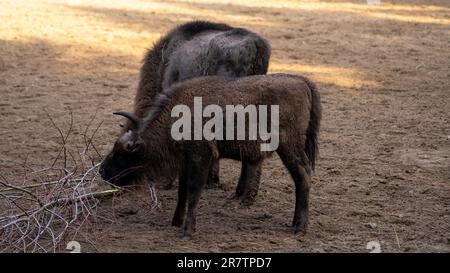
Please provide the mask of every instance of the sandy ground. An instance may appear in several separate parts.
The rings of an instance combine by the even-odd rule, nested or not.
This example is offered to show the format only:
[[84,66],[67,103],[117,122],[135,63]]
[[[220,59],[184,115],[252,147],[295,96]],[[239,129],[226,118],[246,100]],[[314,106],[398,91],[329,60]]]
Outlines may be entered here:
[[255,204],[249,209],[227,199],[236,185],[240,164],[224,160],[221,171],[222,186],[204,191],[198,213],[198,231],[192,240],[182,239],[180,229],[169,226],[176,199],[176,189],[157,191],[163,206],[160,211],[150,212],[137,208],[134,202],[120,202],[114,224],[99,222],[88,235],[95,245],[81,243],[85,251],[127,252],[146,251],[197,251],[228,252],[232,251],[323,252],[365,252],[367,242],[374,240],[380,241],[382,251],[396,252],[433,251],[450,251],[450,39],[450,1],[383,1],[383,5],[368,5],[363,1],[298,1],[292,2],[260,1],[107,1],[103,0],[83,1],[39,1],[13,0],[0,2],[0,172],[10,180],[19,179],[25,157],[29,154],[28,163],[35,167],[44,167],[60,148],[59,137],[46,116],[45,109],[63,129],[67,129],[70,110],[74,113],[76,127],[74,133],[80,135],[96,111],[95,126],[104,120],[93,143],[103,153],[107,153],[119,132],[118,119],[111,115],[112,110],[131,109],[137,84],[140,61],[147,48],[162,34],[177,24],[193,19],[208,19],[248,28],[268,38],[273,48],[270,70],[304,74],[316,81],[321,90],[324,113],[320,141],[321,153],[312,188],[310,224],[308,235],[294,236],[288,226],[293,214],[294,198],[293,183],[277,156],[265,162],[261,190]]

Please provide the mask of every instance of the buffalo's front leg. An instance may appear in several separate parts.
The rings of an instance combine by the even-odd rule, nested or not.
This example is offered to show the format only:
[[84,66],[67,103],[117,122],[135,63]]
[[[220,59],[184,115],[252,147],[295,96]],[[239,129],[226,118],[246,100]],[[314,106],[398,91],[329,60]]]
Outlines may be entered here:
[[260,161],[250,162],[248,161],[243,163],[241,175],[236,191],[236,195],[240,197],[242,204],[248,206],[252,205],[258,192],[260,183],[261,174],[262,160]]
[[184,236],[191,236],[195,232],[196,224],[196,211],[198,203],[200,199],[201,191],[207,180],[208,179],[209,167],[211,163],[211,158],[209,154],[205,154],[201,156],[197,155],[192,156],[188,161],[188,176],[186,186],[187,184],[187,200],[188,206],[187,211],[187,215],[184,228]]
[[178,196],[177,205],[174,216],[172,222],[172,226],[174,226],[181,227],[183,224],[186,212],[187,194],[187,186],[188,168],[185,166],[183,166],[182,170],[179,177],[179,181]]

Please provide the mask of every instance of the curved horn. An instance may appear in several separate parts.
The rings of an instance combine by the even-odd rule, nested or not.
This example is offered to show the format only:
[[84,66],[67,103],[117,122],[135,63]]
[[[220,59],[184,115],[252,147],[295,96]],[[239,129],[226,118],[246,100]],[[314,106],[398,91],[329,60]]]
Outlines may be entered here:
[[115,115],[123,116],[127,118],[137,127],[139,126],[139,122],[140,123],[138,118],[132,114],[124,111],[119,111],[117,112],[113,112],[114,116]]

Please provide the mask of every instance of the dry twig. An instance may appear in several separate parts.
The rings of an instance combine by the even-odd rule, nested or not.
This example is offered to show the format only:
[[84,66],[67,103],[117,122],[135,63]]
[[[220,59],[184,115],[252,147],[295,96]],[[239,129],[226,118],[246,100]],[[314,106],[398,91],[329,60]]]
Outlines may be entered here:
[[[97,214],[97,206],[102,198],[113,196],[127,189],[121,190],[114,187],[108,189],[106,183],[101,182],[98,173],[99,163],[93,163],[101,161],[101,156],[93,142],[95,136],[103,122],[101,121],[92,133],[88,136],[89,129],[96,115],[90,120],[82,135],[85,147],[80,150],[79,146],[75,148],[81,160],[81,165],[76,159],[68,144],[69,137],[73,131],[74,117],[70,112],[70,121],[68,130],[64,133],[58,126],[51,116],[46,112],[51,124],[57,129],[61,142],[61,146],[48,168],[33,169],[28,165],[29,159],[27,155],[23,165],[24,175],[22,183],[11,183],[4,175],[0,174],[0,252],[55,252],[61,249],[61,244],[68,239],[73,240],[90,221],[99,218],[104,219],[106,218]],[[150,198],[149,207],[152,211],[160,206],[153,187],[149,187]],[[72,160],[74,166],[69,166],[68,155]],[[89,152],[90,147],[95,151],[94,157]],[[84,240],[95,246],[85,235]]]

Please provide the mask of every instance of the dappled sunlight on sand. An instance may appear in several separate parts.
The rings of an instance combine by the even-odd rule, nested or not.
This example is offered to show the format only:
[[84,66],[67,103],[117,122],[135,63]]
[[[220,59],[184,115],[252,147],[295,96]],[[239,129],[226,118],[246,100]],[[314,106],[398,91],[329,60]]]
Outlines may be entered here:
[[[224,9],[209,9],[205,7],[200,8],[187,5],[180,5],[184,2],[178,2],[166,1],[168,2],[130,0],[132,1],[122,1],[114,2],[114,5],[107,1],[78,1],[74,3],[69,1],[65,2],[67,6],[87,12],[97,12],[98,16],[102,13],[106,13],[110,11],[119,11],[126,16],[125,12],[130,12],[155,17],[160,17],[164,16],[169,19],[178,20],[193,20],[191,19],[209,20],[213,19],[233,23],[244,23],[248,25],[257,25],[261,26],[268,25],[267,21],[264,17],[246,14],[235,14],[228,12]],[[147,27],[156,27],[158,26],[150,25]]]
[[[0,18],[8,15],[6,9],[14,10],[16,6],[21,6],[21,10],[28,9],[26,14],[18,14],[14,21],[5,19],[0,32],[0,39],[23,42],[31,42],[35,40],[42,40],[60,47],[64,47],[64,54],[68,59],[83,58],[88,59],[95,55],[116,56],[124,56],[131,57],[130,62],[139,62],[143,56],[145,50],[151,46],[170,27],[162,27],[154,24],[155,17],[164,19],[169,18],[174,14],[186,16],[185,20],[191,20],[195,17],[201,16],[202,12],[195,9],[175,7],[174,5],[155,2],[129,1],[118,1],[113,3],[106,1],[74,1],[49,1],[49,3],[39,3],[20,1],[8,3],[2,13],[0,8]],[[247,22],[263,19],[250,16],[238,15],[228,15],[223,12],[218,11],[213,14],[206,9],[202,15],[219,16],[225,20],[236,22]],[[165,24],[171,27],[177,24],[166,20]],[[126,14],[135,11],[141,14],[141,18],[133,13]],[[47,12],[51,9],[55,9],[59,12]]]
[[354,69],[338,67],[319,65],[298,64],[280,63],[276,61],[273,61],[270,66],[270,72],[280,72],[313,75],[313,78],[317,81],[342,87],[353,88],[359,88],[363,86],[370,87],[376,87],[380,85],[377,82],[365,79],[363,74]]
[[[210,4],[212,3],[216,4],[218,3],[243,6],[247,7],[266,8],[271,8],[302,11],[322,11],[336,13],[352,13],[367,17],[372,17],[378,19],[383,19],[417,23],[424,23],[450,25],[450,20],[447,15],[450,11],[450,7],[445,7],[429,5],[416,5],[398,4],[384,3],[381,5],[369,5],[362,1],[362,3],[336,2],[318,1],[281,1],[273,0],[263,1],[253,0],[240,2],[237,4],[227,0],[200,0],[195,2]],[[426,14],[428,12],[442,12],[444,15],[437,19],[435,15],[431,16]],[[184,2],[188,3],[194,1],[186,0],[181,0],[178,2]]]
[[302,9],[308,10],[319,9],[335,9],[339,12],[339,8],[344,9],[364,10],[379,11],[384,10],[388,11],[392,10],[397,11],[450,11],[450,4],[446,7],[431,5],[420,5],[396,4],[389,3],[385,1],[380,5],[369,5],[363,0],[357,2],[359,3],[353,3],[345,1],[331,1],[309,0],[305,0],[301,1],[297,0],[285,0],[281,1],[277,0],[250,0],[238,2],[227,0],[179,0],[171,2],[184,2],[189,3],[193,2],[198,3],[219,3],[227,5],[237,5],[251,7],[274,8],[279,8]]
[[[412,11],[421,11],[425,10],[430,11],[450,11],[450,4],[446,7],[431,5],[420,5],[396,4],[389,3],[386,1],[381,1],[383,5],[367,5],[365,1],[358,1],[358,3],[353,3],[346,1],[332,1],[310,0],[305,0],[301,1],[297,0],[285,0],[281,1],[277,0],[248,0],[237,3],[242,6],[255,7],[267,7],[282,8],[307,9],[333,7],[341,7],[357,9],[380,10]],[[179,0],[177,1],[191,3],[189,2],[211,3],[234,4],[234,1],[226,0]]]
[[[17,0],[1,4],[4,8],[0,10],[0,18],[3,23],[0,33],[0,40],[27,43],[43,41],[56,49],[58,54],[55,60],[64,65],[64,73],[88,74],[88,69],[95,63],[101,63],[101,72],[97,67],[95,73],[114,73],[137,74],[140,62],[145,52],[164,33],[175,25],[189,20],[198,19],[213,20],[250,28],[259,33],[277,33],[277,29],[284,30],[286,22],[299,20],[289,14],[294,11],[300,14],[304,11],[317,12],[330,15],[343,14],[342,18],[357,16],[416,23],[449,25],[450,21],[446,15],[450,9],[440,6],[394,4],[372,5],[344,2],[308,1],[247,1],[243,2],[202,0],[193,2],[187,1],[154,1],[132,0],[128,1],[80,0],[50,0],[45,2]],[[303,61],[300,56],[290,60],[287,56],[280,56],[275,49],[270,67],[270,72],[286,72],[310,75],[317,81],[346,88],[358,88],[364,86],[375,87],[380,85],[376,79],[371,79],[366,70],[356,67],[344,67],[331,63],[323,64],[313,60]],[[287,12],[285,17],[276,15],[266,16],[259,9],[267,9],[271,12]],[[302,32],[290,32],[284,36],[298,38],[302,36]],[[14,20],[10,20],[11,16],[7,11],[16,9],[22,12],[15,15]],[[286,49],[295,46],[295,41],[283,45]],[[297,25],[287,29],[296,31],[303,27]],[[237,7],[244,7],[245,10],[235,12]],[[271,43],[277,46],[277,40],[272,38]],[[437,13],[431,16],[429,12]],[[114,57],[116,61],[110,61]]]
[[153,33],[147,30],[135,31],[124,26],[107,21],[91,16],[83,16],[69,9],[59,9],[59,13],[49,13],[46,10],[52,6],[40,5],[30,5],[30,12],[23,16],[18,16],[14,22],[4,20],[3,28],[0,31],[0,39],[7,40],[29,41],[35,39],[44,40],[57,46],[65,46],[65,54],[77,57],[87,57],[93,54],[110,54],[114,55],[121,54],[130,55],[141,58],[142,54],[142,48],[147,47],[161,35],[158,33]]

